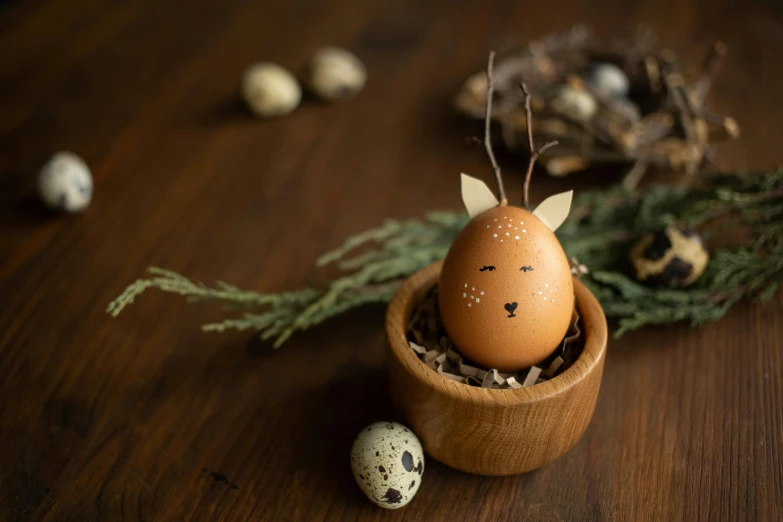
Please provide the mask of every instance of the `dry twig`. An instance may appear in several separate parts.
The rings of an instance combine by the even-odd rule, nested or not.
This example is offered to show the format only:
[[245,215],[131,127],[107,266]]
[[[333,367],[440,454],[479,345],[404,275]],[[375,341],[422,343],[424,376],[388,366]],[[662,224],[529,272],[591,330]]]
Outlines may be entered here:
[[490,50],[488,61],[487,70],[486,112],[485,110],[485,126],[484,145],[488,156],[492,165],[494,172],[498,189],[498,193],[501,205],[505,205],[507,200],[502,179],[500,167],[498,165],[493,152],[491,143],[490,134],[492,103],[494,90],[493,75],[493,71],[495,52]]
[[526,123],[530,152],[530,157],[524,183],[523,192],[523,204],[525,209],[529,210],[529,187],[532,174],[535,163],[539,156],[546,150],[558,144],[557,140],[546,142],[540,149],[536,149],[533,142],[532,125],[532,111],[530,105],[531,96],[524,82],[520,82],[519,86],[524,95],[524,103]]
[[698,100],[703,101],[709,93],[713,82],[722,65],[724,59],[727,53],[727,46],[722,42],[716,42],[711,49],[705,60],[703,68],[700,76],[696,82],[694,88],[694,92]]
[[647,170],[649,166],[647,162],[640,160],[635,163],[625,176],[622,183],[625,188],[629,190],[634,190],[638,185]]

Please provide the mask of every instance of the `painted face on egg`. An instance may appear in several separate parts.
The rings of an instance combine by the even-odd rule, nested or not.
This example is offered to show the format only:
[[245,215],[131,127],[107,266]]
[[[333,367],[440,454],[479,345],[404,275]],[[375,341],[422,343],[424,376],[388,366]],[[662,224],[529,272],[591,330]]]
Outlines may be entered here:
[[444,325],[454,344],[464,356],[483,366],[504,371],[516,371],[540,362],[555,350],[565,335],[571,319],[574,302],[573,283],[568,259],[553,232],[536,216],[522,208],[497,206],[476,215],[459,234],[444,260],[439,285],[439,306]]

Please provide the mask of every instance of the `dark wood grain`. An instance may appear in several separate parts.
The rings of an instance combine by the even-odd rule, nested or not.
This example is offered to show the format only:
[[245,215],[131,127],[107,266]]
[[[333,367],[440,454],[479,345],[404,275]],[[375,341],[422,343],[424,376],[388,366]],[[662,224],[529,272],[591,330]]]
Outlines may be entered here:
[[[605,35],[646,22],[658,32],[662,42],[695,61],[716,38],[726,41],[731,52],[711,98],[715,110],[738,116],[744,137],[719,151],[738,169],[769,168],[781,161],[780,126],[783,119],[783,18],[776,2],[650,0],[529,4],[509,1],[363,2],[159,1],[42,1],[0,3],[0,492],[0,519],[5,520],[648,520],[783,520],[783,299],[740,305],[720,322],[695,329],[684,326],[648,329],[610,343],[595,417],[581,441],[562,458],[535,473],[492,479],[460,473],[430,460],[417,498],[402,511],[384,512],[365,500],[349,475],[348,450],[355,434],[366,424],[394,416],[386,389],[382,305],[353,312],[293,339],[278,352],[244,334],[203,334],[197,326],[220,311],[159,294],[146,296],[115,321],[104,315],[105,305],[150,263],[171,268],[206,281],[218,279],[269,291],[323,282],[324,273],[311,268],[316,256],[349,235],[392,217],[411,217],[433,208],[458,208],[458,172],[492,177],[482,149],[466,139],[481,129],[452,115],[449,100],[464,77],[482,67],[488,49],[514,38],[522,42],[585,21]],[[347,45],[366,61],[370,74],[366,91],[349,103],[328,106],[309,100],[290,117],[266,122],[251,119],[236,100],[238,80],[248,63],[268,58],[296,70],[317,45]],[[83,216],[58,218],[45,213],[31,196],[36,170],[50,152],[71,149],[85,158],[95,173],[95,201]],[[509,194],[520,194],[522,162],[501,154]],[[572,183],[540,177],[533,182],[533,200]]]

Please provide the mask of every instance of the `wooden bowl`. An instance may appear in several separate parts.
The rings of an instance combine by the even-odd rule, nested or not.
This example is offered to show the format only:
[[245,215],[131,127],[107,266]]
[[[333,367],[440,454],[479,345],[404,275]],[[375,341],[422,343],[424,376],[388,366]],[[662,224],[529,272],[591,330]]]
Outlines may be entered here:
[[486,475],[510,475],[534,470],[560,457],[576,443],[587,427],[594,412],[602,375],[607,341],[607,324],[602,309],[594,296],[580,281],[574,280],[576,303],[582,319],[582,330],[585,341],[583,352],[571,367],[558,376],[543,383],[524,388],[504,390],[478,388],[447,379],[426,366],[411,349],[406,338],[406,326],[415,308],[438,281],[442,263],[438,262],[415,273],[402,285],[393,298],[386,315],[386,329],[391,356],[389,360],[390,383],[392,400],[406,422],[420,438],[426,452],[434,458],[454,468],[471,473]]

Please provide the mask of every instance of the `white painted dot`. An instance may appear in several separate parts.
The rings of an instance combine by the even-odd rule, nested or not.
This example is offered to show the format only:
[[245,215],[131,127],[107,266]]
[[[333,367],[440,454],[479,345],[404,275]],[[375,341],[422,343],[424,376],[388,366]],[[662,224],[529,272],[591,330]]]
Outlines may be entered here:
[[507,231],[505,235],[508,236],[510,235]]
[[472,295],[470,297],[472,301],[474,298],[474,296]]
[[488,224],[486,228],[490,228],[490,224],[489,226]]
[[467,287],[469,285],[466,283],[465,282],[464,287]]
[[475,291],[475,287],[472,287],[471,290],[474,291]]
[[526,233],[526,230],[524,229],[521,231],[524,233]]
[[524,222],[522,221],[520,221],[520,225],[524,225]]
[[521,238],[517,235],[516,237],[515,235],[515,239],[518,240]]
[[548,287],[548,284],[545,284],[545,287]]
[[500,225],[496,228],[500,229],[503,227]]
[[500,242],[503,243],[503,239],[501,239]]
[[477,303],[481,302],[480,301],[480,298],[476,298],[475,301]]
[[463,295],[463,299],[464,298],[468,295],[465,293],[461,294]]
[[544,301],[547,301],[549,299],[546,297],[544,297]]
[[539,291],[539,295],[542,295],[542,293],[543,292]]
[[497,219],[494,219],[494,221],[497,221]]
[[516,227],[514,227],[514,230],[518,230],[518,228]]
[[551,302],[554,303],[555,301],[553,298]]
[[484,291],[482,291],[481,290],[480,295],[484,295]]
[[512,225],[510,224],[508,226],[510,229]]
[[467,306],[470,307],[472,306],[472,303],[468,303]]

